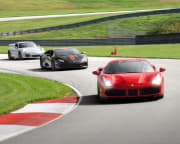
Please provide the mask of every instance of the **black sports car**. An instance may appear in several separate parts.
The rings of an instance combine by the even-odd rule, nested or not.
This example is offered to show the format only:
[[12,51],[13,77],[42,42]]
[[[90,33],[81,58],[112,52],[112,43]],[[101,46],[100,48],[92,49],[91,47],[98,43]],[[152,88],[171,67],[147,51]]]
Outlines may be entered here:
[[82,52],[81,52],[74,48],[57,48],[55,49],[49,50],[44,53],[40,58],[40,65],[42,69],[47,68],[49,68],[53,70],[59,69],[76,68],[87,68],[88,66],[88,57]]

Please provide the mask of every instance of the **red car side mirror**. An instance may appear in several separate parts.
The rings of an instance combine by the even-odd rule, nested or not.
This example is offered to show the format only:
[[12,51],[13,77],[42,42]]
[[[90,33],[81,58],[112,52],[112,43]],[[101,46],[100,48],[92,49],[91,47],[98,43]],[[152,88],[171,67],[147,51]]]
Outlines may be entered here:
[[102,71],[103,69],[103,67],[99,67],[98,70],[98,71]]
[[94,75],[98,75],[96,76],[100,75],[100,71],[94,71],[92,72]]
[[167,71],[166,70],[166,69],[161,67],[159,70],[161,72]]
[[155,72],[156,70],[156,68],[153,64],[152,66],[154,70]]

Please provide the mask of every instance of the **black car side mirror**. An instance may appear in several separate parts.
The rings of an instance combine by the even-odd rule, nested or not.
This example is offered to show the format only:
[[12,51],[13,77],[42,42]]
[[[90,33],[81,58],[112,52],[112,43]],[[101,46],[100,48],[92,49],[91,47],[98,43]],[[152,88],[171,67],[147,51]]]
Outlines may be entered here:
[[81,54],[86,54],[86,52],[81,52]]

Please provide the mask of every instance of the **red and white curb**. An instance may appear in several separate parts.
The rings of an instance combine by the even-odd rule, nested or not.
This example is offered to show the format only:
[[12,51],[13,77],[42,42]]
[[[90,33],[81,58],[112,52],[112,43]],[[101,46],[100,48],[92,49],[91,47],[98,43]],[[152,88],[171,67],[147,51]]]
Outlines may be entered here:
[[29,104],[22,108],[7,115],[0,117],[0,141],[4,140],[10,137],[15,136],[17,135],[33,129],[48,123],[51,121],[63,116],[64,115],[72,110],[78,101],[78,97],[76,96],[71,96],[73,97],[68,97],[51,100],[44,101],[35,103]]

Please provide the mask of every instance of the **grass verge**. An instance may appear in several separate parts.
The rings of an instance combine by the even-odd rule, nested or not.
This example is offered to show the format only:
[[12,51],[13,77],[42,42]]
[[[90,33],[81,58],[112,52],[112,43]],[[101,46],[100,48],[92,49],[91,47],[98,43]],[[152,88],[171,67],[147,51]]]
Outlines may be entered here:
[[15,110],[29,103],[45,100],[58,98],[70,96],[74,96],[75,94],[70,88],[64,85],[57,82],[44,79],[35,77],[27,76],[16,74],[12,74],[0,73],[0,115],[3,115]]
[[[1,36],[0,39],[68,39],[99,38],[130,37],[137,35],[143,35],[148,33],[154,26],[154,24],[160,23],[169,19],[169,18],[173,18],[179,20],[180,20],[180,15],[179,13],[177,14],[170,14],[160,15],[148,16],[129,18],[120,19],[112,20],[104,22],[88,25],[75,28],[65,29],[60,30],[29,34],[12,36]],[[60,24],[68,23],[86,20],[96,18],[91,16],[89,18],[88,15],[86,19],[86,17],[74,17],[71,22],[71,18],[61,18],[65,20],[64,22],[59,21],[54,18],[55,19],[34,20],[28,20],[29,22],[30,23],[26,22],[25,23],[23,27],[23,20],[21,24],[21,22],[5,22],[1,24],[0,25],[0,31],[13,30],[17,29],[20,30],[25,29],[23,28],[30,29],[33,27],[44,27],[49,26],[55,24],[54,26],[59,23]],[[95,17],[105,17],[105,15],[101,16],[100,15]]]
[[[114,56],[115,57],[135,57],[154,58],[159,58],[176,59],[180,59],[180,44],[159,44],[157,45],[135,45],[117,46],[118,50],[118,55]],[[87,52],[85,53],[89,56],[104,57],[109,57],[110,52],[112,52],[114,48],[114,46],[71,46],[81,50],[79,51]],[[7,54],[8,48],[10,47],[6,46],[0,46],[0,53],[3,54]],[[44,47],[46,50],[56,48],[58,47]]]
[[78,16],[64,17],[54,18],[50,18],[36,19],[22,20],[10,21],[0,22],[0,32],[4,32],[17,31],[22,30],[35,29],[39,28],[50,27],[54,26],[70,24],[77,23],[81,22],[95,19],[100,18],[116,15],[118,14],[104,14],[102,15],[94,15]]
[[[132,57],[151,58],[159,58],[176,59],[180,59],[180,44],[164,44],[160,45],[137,45],[121,46],[117,46],[118,54],[115,56],[112,57]],[[77,46],[75,47],[81,51],[86,52],[86,53],[88,56],[105,57],[109,57],[110,51],[111,53],[114,49],[114,46]],[[46,49],[50,49],[53,47],[46,47]]]

